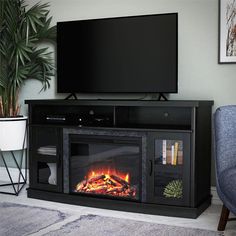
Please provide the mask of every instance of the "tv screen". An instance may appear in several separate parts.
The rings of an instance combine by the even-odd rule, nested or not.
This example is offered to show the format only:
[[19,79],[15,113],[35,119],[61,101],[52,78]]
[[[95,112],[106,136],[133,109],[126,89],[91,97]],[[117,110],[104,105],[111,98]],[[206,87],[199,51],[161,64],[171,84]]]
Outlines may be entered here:
[[100,19],[81,20],[57,23],[57,89],[59,93],[177,93],[177,53],[178,45],[177,41],[178,35],[178,17],[177,13],[164,14]]

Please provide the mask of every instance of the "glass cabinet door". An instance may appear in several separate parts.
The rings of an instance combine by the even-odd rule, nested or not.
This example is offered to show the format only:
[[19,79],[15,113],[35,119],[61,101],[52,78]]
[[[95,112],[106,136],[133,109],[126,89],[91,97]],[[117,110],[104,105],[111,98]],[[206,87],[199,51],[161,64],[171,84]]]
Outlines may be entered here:
[[42,127],[38,126],[32,128],[32,153],[30,162],[33,172],[31,173],[32,179],[31,183],[33,187],[41,189],[56,191],[61,191],[62,181],[61,175],[62,171],[61,164],[60,137],[60,133],[58,129],[53,127]]
[[153,148],[149,155],[150,159],[151,166],[152,172],[150,172],[150,195],[151,201],[160,204],[177,205],[188,206],[190,201],[189,202],[190,190],[190,134],[186,132],[177,133],[168,133],[161,132],[159,133],[153,133],[151,136],[151,141]]

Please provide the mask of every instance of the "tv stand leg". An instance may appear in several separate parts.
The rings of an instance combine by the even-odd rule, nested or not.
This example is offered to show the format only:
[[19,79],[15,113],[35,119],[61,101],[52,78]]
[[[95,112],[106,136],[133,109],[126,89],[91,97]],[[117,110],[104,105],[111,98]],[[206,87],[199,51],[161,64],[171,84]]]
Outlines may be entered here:
[[71,99],[69,98],[74,98],[75,100],[79,100],[78,99],[75,93],[72,93],[68,95],[65,99],[66,100]]
[[168,101],[167,97],[162,93],[160,93],[153,95],[151,98],[151,100],[163,101],[161,100],[165,101]]

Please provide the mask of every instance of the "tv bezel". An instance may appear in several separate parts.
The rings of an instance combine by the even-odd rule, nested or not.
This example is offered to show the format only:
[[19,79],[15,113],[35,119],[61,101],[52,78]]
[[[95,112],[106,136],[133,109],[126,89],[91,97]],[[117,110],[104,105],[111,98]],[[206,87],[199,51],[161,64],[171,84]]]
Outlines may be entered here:
[[[99,91],[95,92],[86,92],[78,91],[78,89],[71,91],[73,90],[67,91],[69,90],[61,89],[62,88],[58,86],[58,73],[57,76],[57,93],[66,94],[171,94],[169,93],[174,94],[178,93],[178,15],[177,11],[172,13],[165,13],[151,14],[139,15],[125,16],[113,17],[97,18],[81,19],[77,20],[65,21],[61,21],[57,22],[57,25],[66,23],[84,21],[104,20],[113,19],[118,19],[122,18],[123,19],[127,18],[142,17],[154,16],[169,15],[175,15],[176,17],[176,44],[176,67],[175,86],[175,90],[161,91],[152,92],[148,91],[142,91],[138,92],[134,91],[126,92],[119,91],[115,92],[108,91],[100,92]],[[57,64],[58,62],[58,52],[57,54]],[[57,28],[57,34],[58,32],[58,26]],[[58,43],[57,45],[57,51],[58,49]]]

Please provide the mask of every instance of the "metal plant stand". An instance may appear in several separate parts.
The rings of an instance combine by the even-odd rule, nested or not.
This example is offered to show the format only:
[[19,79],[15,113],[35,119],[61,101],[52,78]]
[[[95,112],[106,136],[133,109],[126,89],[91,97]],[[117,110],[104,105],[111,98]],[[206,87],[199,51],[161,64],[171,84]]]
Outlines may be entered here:
[[[25,146],[26,142],[27,130],[27,124],[26,127],[23,143],[22,149],[17,151],[20,151],[20,157],[19,162],[17,162],[15,154],[16,150],[4,151],[3,152],[0,148],[0,157],[2,160],[5,168],[7,172],[8,176],[10,180],[10,183],[2,184],[0,184],[0,187],[12,186],[13,190],[13,192],[4,191],[0,191],[0,193],[5,194],[15,195],[18,196],[18,195],[23,188],[27,182],[27,159],[28,154],[27,153],[27,149]],[[7,153],[11,154],[8,158],[12,157],[13,160],[17,170],[18,170],[19,174],[18,175],[17,181],[13,181],[13,178],[10,172],[9,167],[6,161],[6,155]],[[24,152],[25,154],[25,170],[22,169],[23,162],[24,156]]]

